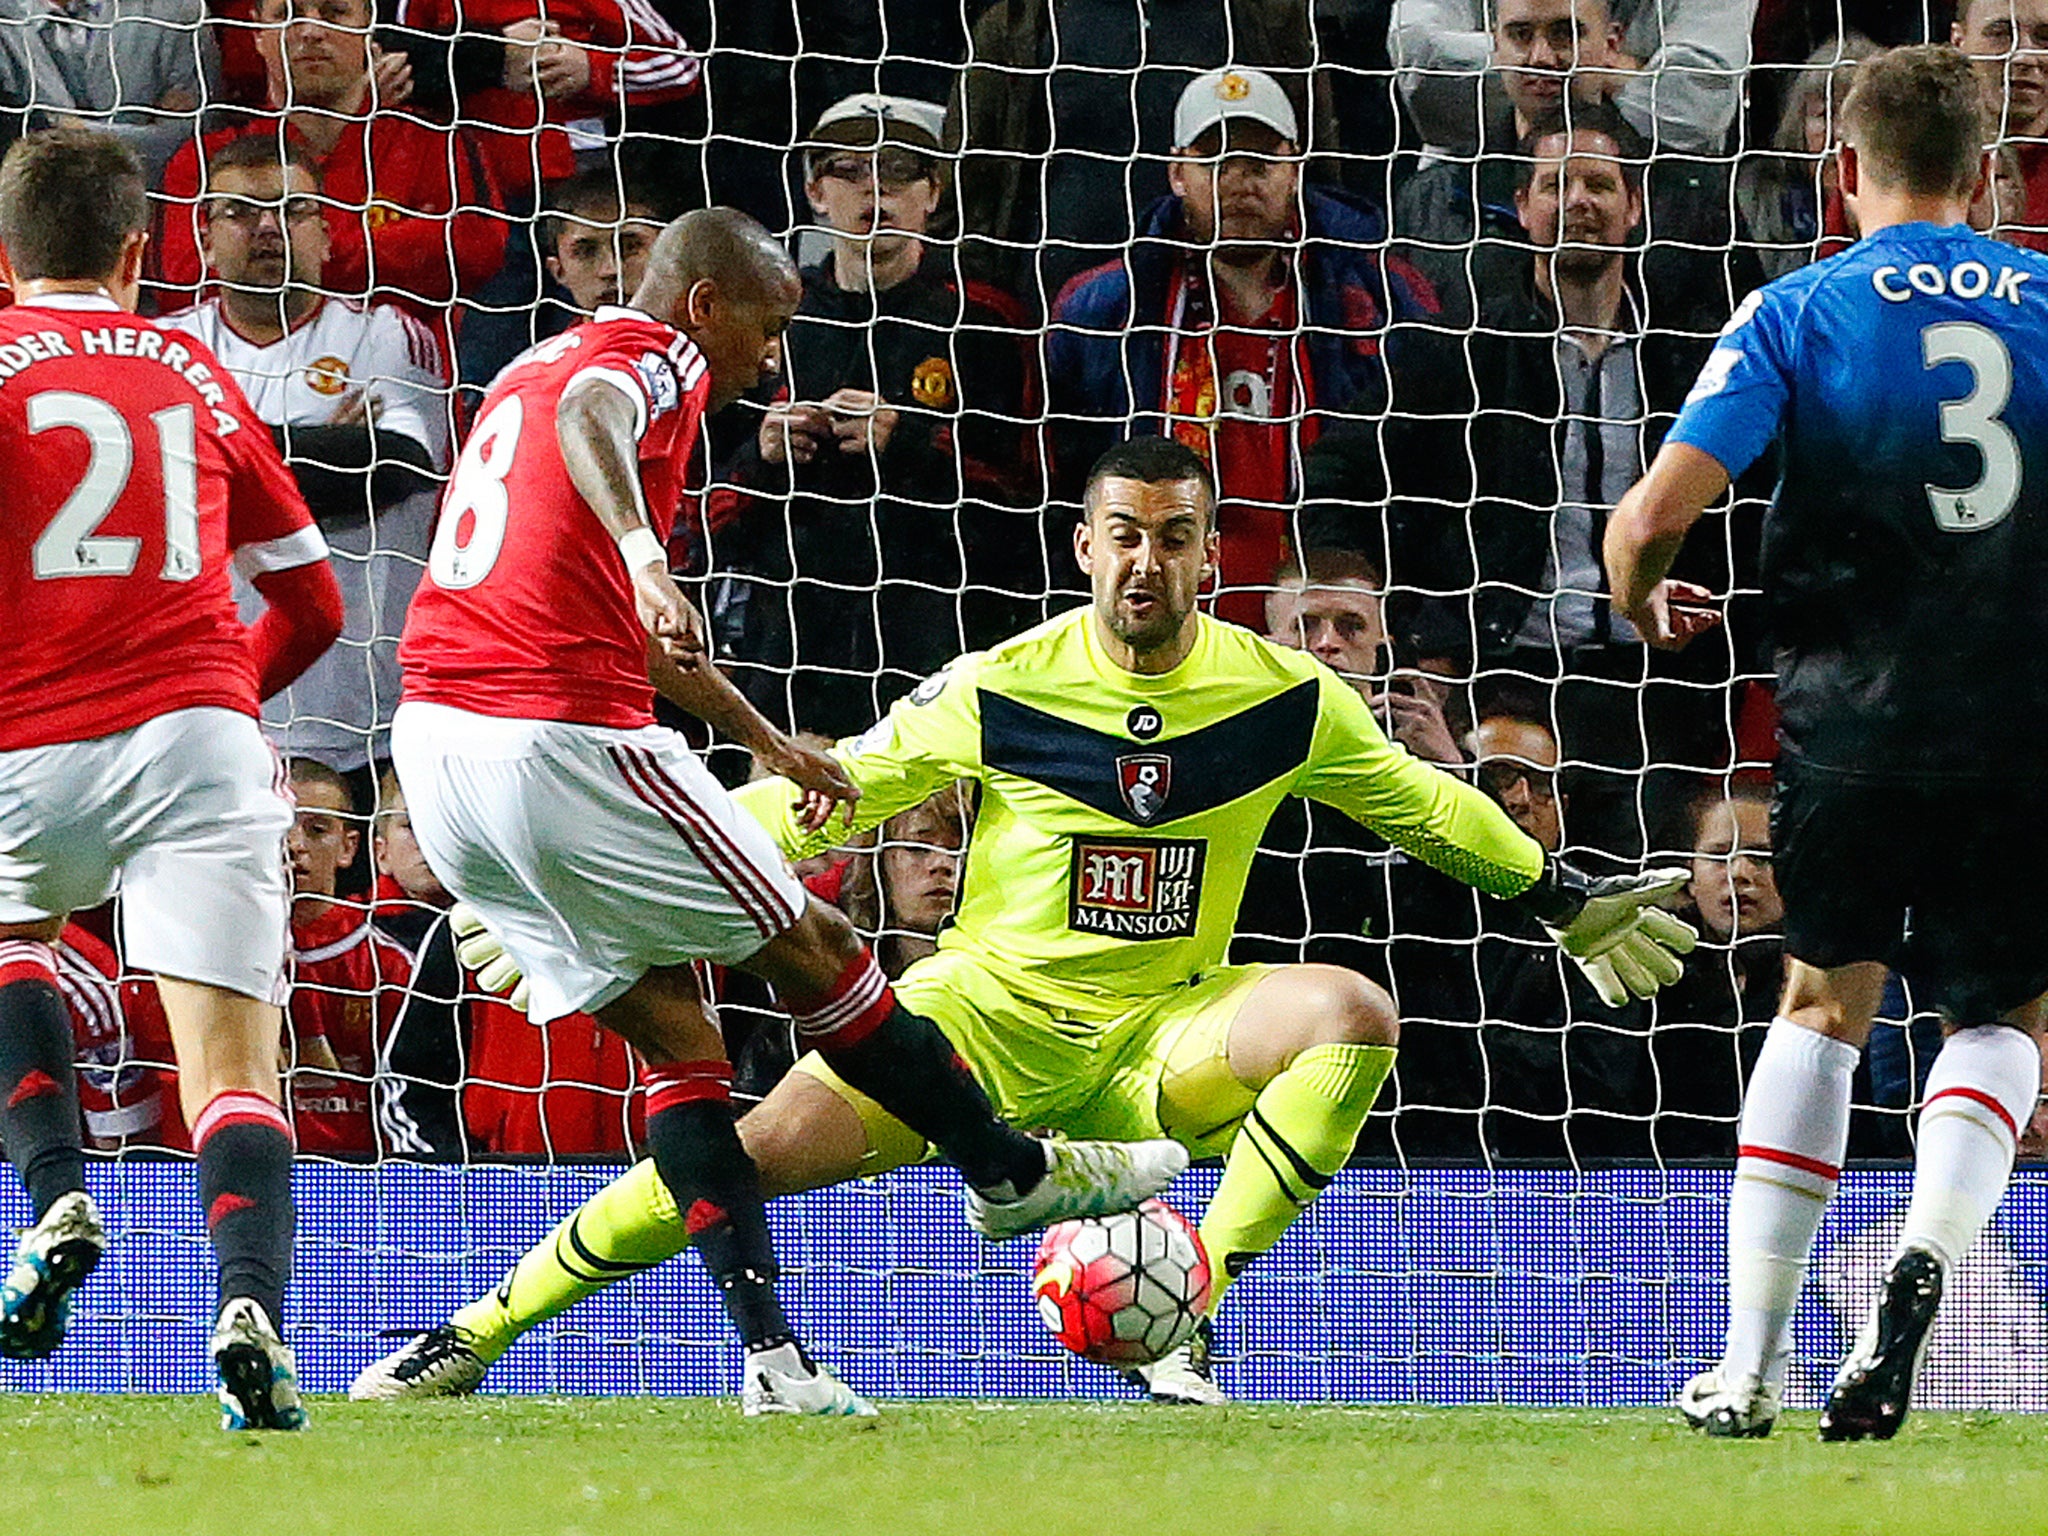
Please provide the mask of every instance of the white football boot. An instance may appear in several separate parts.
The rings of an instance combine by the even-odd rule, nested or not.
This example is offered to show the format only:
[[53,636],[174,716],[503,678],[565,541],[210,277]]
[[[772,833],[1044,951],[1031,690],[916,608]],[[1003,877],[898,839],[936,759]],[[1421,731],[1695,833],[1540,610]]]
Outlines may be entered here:
[[309,1420],[300,1402],[294,1352],[285,1345],[261,1305],[249,1297],[238,1297],[228,1302],[214,1328],[209,1348],[219,1376],[218,1396],[224,1430],[301,1430]]
[[78,1190],[61,1196],[35,1225],[21,1234],[11,1268],[0,1279],[0,1356],[26,1360],[45,1359],[61,1345],[68,1324],[71,1295],[95,1269],[107,1247],[109,1237],[92,1196]]
[[1147,1393],[1152,1402],[1185,1406],[1226,1407],[1231,1401],[1214,1379],[1213,1333],[1210,1320],[1204,1317],[1186,1343],[1151,1365],[1132,1368],[1124,1374]]
[[395,1351],[365,1367],[352,1382],[347,1396],[354,1401],[400,1401],[464,1395],[475,1392],[489,1367],[474,1348],[470,1334],[450,1322],[417,1335]]
[[1048,1168],[1044,1177],[1024,1196],[1006,1200],[970,1188],[965,1194],[965,1218],[971,1230],[996,1243],[1063,1220],[1114,1214],[1129,1210],[1163,1191],[1188,1165],[1189,1153],[1177,1142],[1161,1139],[1131,1142],[1043,1139]]
[[1770,1434],[1781,1409],[1781,1389],[1753,1375],[1725,1383],[1720,1366],[1692,1378],[1679,1393],[1675,1404],[1686,1423],[1699,1433],[1718,1438],[1764,1438]]
[[877,1410],[827,1368],[814,1365],[796,1343],[785,1343],[776,1347],[748,1352],[740,1401],[746,1417],[774,1416],[877,1417]]

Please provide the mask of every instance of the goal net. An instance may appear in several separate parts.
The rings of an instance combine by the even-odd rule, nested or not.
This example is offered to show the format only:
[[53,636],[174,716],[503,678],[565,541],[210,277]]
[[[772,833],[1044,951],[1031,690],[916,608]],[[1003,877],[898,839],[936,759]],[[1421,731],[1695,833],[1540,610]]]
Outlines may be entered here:
[[[1072,541],[1089,464],[1130,432],[1174,436],[1218,479],[1220,553],[1206,608],[1329,661],[1409,750],[1479,784],[1545,844],[1596,870],[1675,866],[1702,943],[1681,982],[1651,1004],[1605,1007],[1534,928],[1404,858],[1326,807],[1285,805],[1256,861],[1232,958],[1349,966],[1395,994],[1404,1053],[1347,1170],[1237,1289],[1219,1325],[1225,1385],[1242,1396],[1334,1401],[1627,1404],[1661,1401],[1717,1351],[1724,1310],[1723,1226],[1741,1085],[1772,1013],[1780,958],[1768,828],[1773,713],[1755,548],[1767,482],[1746,478],[1693,535],[1681,572],[1711,588],[1719,624],[1677,660],[1648,650],[1605,598],[1598,540],[1743,295],[1851,239],[1829,152],[1850,69],[1873,47],[1948,36],[1949,6],[1616,1],[1612,33],[1542,0],[892,0],[878,7],[589,0],[540,5],[160,0],[121,11],[87,2],[0,23],[7,121],[16,132],[79,119],[123,134],[149,167],[156,223],[144,304],[213,347],[278,437],[326,531],[350,609],[345,638],[265,716],[300,793],[294,995],[286,1038],[302,1224],[291,1329],[314,1389],[338,1388],[400,1328],[440,1321],[619,1168],[642,1130],[631,1054],[582,1017],[535,1030],[463,972],[386,766],[399,630],[433,536],[435,497],[497,371],[599,305],[626,300],[660,223],[706,201],[738,205],[791,243],[805,287],[774,376],[706,424],[670,558],[706,614],[721,665],[778,726],[834,739],[857,733],[940,665],[1087,600]],[[978,1247],[959,1224],[951,1171],[916,1168],[774,1205],[790,1300],[818,1349],[863,1389],[906,1394],[1116,1394],[1116,1378],[1062,1355],[1029,1306],[1029,1246]],[[59,1361],[4,1376],[8,1388],[196,1388],[210,1275],[161,1018],[100,911],[68,934],[64,982],[77,1024],[92,1174],[117,1236]],[[1829,1217],[1800,1319],[1792,1398],[1810,1397],[1854,1330],[1905,1205],[1913,1114],[1940,1031],[1897,981],[1858,1076],[1851,1171]],[[736,1365],[709,1286],[686,1258],[619,1285],[519,1344],[491,1379],[506,1390],[722,1392]],[[2026,1168],[1943,1313],[1926,1399],[1945,1406],[2036,1408],[2047,1345],[2048,1185]],[[974,797],[950,793],[801,871],[901,968],[925,954],[951,903]],[[721,1015],[745,1097],[767,1093],[793,1058],[791,1031],[764,991],[720,977]],[[2035,126],[2006,107],[1986,228],[2038,245],[2048,213],[2027,200]],[[747,754],[698,733],[717,772],[738,783]],[[1218,1175],[1199,1165],[1172,1198],[1195,1211]]]

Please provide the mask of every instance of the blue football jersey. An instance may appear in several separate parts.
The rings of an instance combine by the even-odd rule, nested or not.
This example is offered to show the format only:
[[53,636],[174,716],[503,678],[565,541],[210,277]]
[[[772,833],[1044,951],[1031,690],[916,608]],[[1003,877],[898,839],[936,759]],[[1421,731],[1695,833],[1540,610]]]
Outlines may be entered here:
[[2048,258],[1953,227],[1897,225],[1751,294],[1728,323],[1667,439],[1703,450],[1737,476],[1777,444],[1780,476],[1763,534],[1762,569],[1777,659],[1785,747],[1816,766],[1878,778],[2042,776],[2048,773]]

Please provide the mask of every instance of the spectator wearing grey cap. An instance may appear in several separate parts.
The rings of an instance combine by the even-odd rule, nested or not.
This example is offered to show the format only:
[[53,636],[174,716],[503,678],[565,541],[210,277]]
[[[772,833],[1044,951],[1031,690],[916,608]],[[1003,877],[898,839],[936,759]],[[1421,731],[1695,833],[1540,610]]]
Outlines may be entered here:
[[826,255],[803,271],[804,295],[783,343],[783,368],[714,447],[721,464],[710,502],[714,572],[711,619],[720,653],[746,659],[739,682],[770,716],[834,735],[861,730],[922,675],[1040,615],[991,598],[991,589],[1015,584],[1037,597],[1046,583],[1019,555],[1037,553],[1036,490],[1026,479],[1030,363],[1022,315],[1008,295],[959,276],[950,250],[925,240],[947,182],[940,104],[866,93],[841,100],[821,114],[804,147],[804,189],[814,218],[830,239]]
[[1299,458],[1332,413],[1369,412],[1384,400],[1380,345],[1389,324],[1434,315],[1435,299],[1415,269],[1386,251],[1384,219],[1371,206],[1301,183],[1300,136],[1293,107],[1276,79],[1256,69],[1226,69],[1201,76],[1187,86],[1174,113],[1170,195],[1151,206],[1120,257],[1071,281],[1055,304],[1046,347],[1056,484],[1070,498],[1099,452],[1133,432],[1176,436],[1206,457],[1219,482],[1219,615],[1262,628],[1265,593],[1289,549]]

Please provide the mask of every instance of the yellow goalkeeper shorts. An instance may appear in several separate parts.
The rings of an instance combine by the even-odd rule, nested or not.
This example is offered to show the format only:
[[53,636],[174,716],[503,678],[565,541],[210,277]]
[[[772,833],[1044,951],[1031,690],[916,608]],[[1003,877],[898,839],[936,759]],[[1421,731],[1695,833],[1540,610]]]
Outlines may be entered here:
[[[1163,995],[1145,999],[1105,1022],[1065,1019],[1047,1005],[1022,997],[967,954],[943,951],[918,962],[894,986],[904,1006],[933,1020],[972,1069],[1003,1118],[1026,1130],[1049,1130],[1077,1138],[1129,1140],[1171,1135],[1200,1157],[1225,1151],[1256,1094],[1232,1075],[1226,1054],[1230,1027],[1250,991],[1274,966],[1223,966]],[[859,1112],[868,1136],[863,1176],[919,1161],[929,1153],[927,1142],[841,1078],[813,1051],[794,1067],[828,1086]]]

